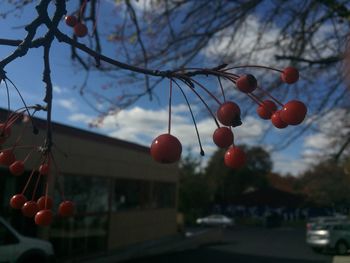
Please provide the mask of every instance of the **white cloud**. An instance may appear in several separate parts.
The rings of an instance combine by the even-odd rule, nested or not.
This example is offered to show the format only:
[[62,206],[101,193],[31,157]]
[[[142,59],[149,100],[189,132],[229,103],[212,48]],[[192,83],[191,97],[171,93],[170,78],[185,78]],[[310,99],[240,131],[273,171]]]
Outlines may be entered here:
[[53,91],[58,94],[61,94],[63,91],[64,90],[60,87],[56,85],[53,86]]
[[[101,132],[113,137],[138,143],[149,147],[154,138],[163,133],[167,133],[168,117],[168,106],[158,110],[143,108],[139,106],[134,107],[108,116],[101,122]],[[309,165],[320,159],[320,155],[324,155],[329,149],[338,149],[333,147],[334,139],[327,132],[332,132],[337,131],[336,135],[345,133],[338,125],[343,125],[342,120],[347,117],[344,110],[335,110],[322,117],[323,121],[320,122],[319,127],[322,132],[307,136],[303,140],[303,144],[301,148],[301,152],[299,156],[292,155],[282,152],[272,152],[271,158],[274,162],[274,170],[283,174],[288,173],[294,175],[298,175],[307,169]],[[172,126],[171,133],[181,141],[184,149],[192,148],[194,153],[199,153],[199,148],[195,129],[186,104],[179,104],[172,107]],[[253,116],[248,116],[243,119],[243,125],[233,129],[236,144],[244,144],[253,145],[257,143],[265,133],[270,123]],[[217,147],[212,140],[212,135],[216,128],[214,121],[210,116],[206,115],[201,118],[196,117],[198,129],[200,134],[202,144],[206,155],[203,159],[203,165],[205,165],[211,154],[216,151]],[[94,120],[93,117],[85,114],[73,112],[68,118],[72,122],[90,123]],[[271,147],[265,144],[264,149],[269,150]],[[202,110],[198,106],[197,113]]]
[[261,137],[267,128],[268,128],[269,124],[260,119],[251,116],[247,116],[243,121],[243,125],[240,126],[235,128],[234,131],[236,137],[239,141],[243,140],[244,142],[249,144],[252,140],[259,138]]
[[[231,27],[217,33],[212,39],[202,53],[208,58],[215,58],[224,56],[229,57],[239,57],[241,61],[248,60],[254,61],[255,64],[267,65],[271,64],[271,60],[277,52],[277,47],[271,44],[275,41],[279,34],[279,29],[272,26],[261,35],[260,23],[257,17],[250,15],[245,20],[239,27],[238,31],[234,28]],[[251,51],[256,47],[255,45],[259,40],[261,46],[265,47],[265,49],[252,53]],[[233,39],[233,34],[235,35]]]
[[304,142],[304,146],[306,147],[310,147],[316,149],[324,149],[330,146],[331,145],[333,140],[326,135],[322,133],[316,133],[318,134],[313,134],[306,137],[305,136]]
[[[167,132],[168,118],[168,107],[158,110],[147,109],[136,106],[134,107],[106,117],[101,124],[102,131],[110,136],[129,141],[132,141],[149,147],[153,139],[159,135]],[[193,148],[195,152],[199,151],[198,141],[193,123],[188,111],[187,105],[183,104],[179,104],[172,107],[172,125],[171,133],[181,141],[184,149]],[[235,141],[238,144],[246,143],[247,144],[254,144],[262,135],[267,124],[256,118],[249,116],[243,120],[243,125],[234,129]],[[197,120],[197,124],[202,143],[206,156],[205,161],[217,148],[212,139],[212,135],[216,128],[216,125],[210,116]],[[92,120],[91,116],[76,113],[69,116],[69,120],[75,122],[81,122],[86,123]]]
[[299,175],[303,172],[309,167],[309,163],[305,159],[301,158],[297,158],[287,155],[279,153],[278,154],[277,152],[272,154],[272,158],[274,162],[274,165],[273,170],[282,174],[291,174],[295,176]]
[[136,1],[133,1],[133,7],[137,10],[135,11],[143,12],[141,11],[154,12],[160,12],[164,10],[164,2],[155,0],[140,0]]
[[344,109],[334,109],[323,115],[315,125],[318,131],[304,138],[302,155],[310,161],[318,161],[325,157],[329,156],[333,154],[339,150],[339,146],[342,142],[342,139],[350,133],[350,124],[349,122],[350,118],[349,113]]
[[77,110],[78,109],[77,105],[77,101],[76,103],[75,99],[69,98],[71,99],[57,99],[57,101],[56,101],[58,105],[70,111],[72,111],[72,112]]
[[[286,62],[282,60],[279,61],[275,59],[275,54],[284,54],[286,51],[282,48],[292,41],[292,36],[285,35],[281,37],[281,29],[277,24],[271,23],[266,27],[265,21],[261,22],[258,16],[250,15],[237,27],[228,27],[214,35],[202,52],[207,59],[217,61],[218,58],[229,58],[233,61],[237,61],[243,63],[251,61],[253,64],[264,65],[271,65],[272,62],[275,67],[284,66]],[[340,26],[323,23],[313,35],[311,41],[312,45],[308,44],[305,48],[305,52],[303,56],[307,59],[313,60],[315,56],[327,57],[334,54],[334,48],[340,46],[336,38],[329,40],[329,35],[334,33],[335,27]],[[315,51],[314,46],[323,47]],[[275,45],[278,40],[279,45]],[[340,32],[340,28],[336,29]]]
[[73,115],[68,116],[68,120],[72,121],[73,122],[82,122],[88,124],[92,122],[93,121],[93,117],[89,116],[85,114],[79,113],[74,113],[76,114],[71,114]]

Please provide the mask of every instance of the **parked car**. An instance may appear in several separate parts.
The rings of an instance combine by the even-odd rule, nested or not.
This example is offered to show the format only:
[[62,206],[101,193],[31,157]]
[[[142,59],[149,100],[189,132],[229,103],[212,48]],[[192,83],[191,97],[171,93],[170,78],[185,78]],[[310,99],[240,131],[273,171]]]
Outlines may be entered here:
[[36,262],[34,263],[50,262],[54,262],[54,251],[51,243],[47,241],[41,240],[36,238],[32,238],[26,237],[18,233],[10,224],[0,217],[0,262],[19,263]]
[[313,223],[307,231],[306,241],[309,246],[315,251],[319,252],[323,251],[327,249],[335,249],[336,253],[342,255],[347,254],[350,247],[350,221],[340,221],[342,222],[319,223]]
[[210,215],[206,217],[197,219],[196,222],[198,225],[213,226],[217,226],[230,227],[234,225],[234,219],[228,217],[224,215],[216,214],[212,215]]
[[335,223],[340,222],[344,222],[348,220],[348,216],[339,214],[337,214],[333,216],[325,216],[310,218],[306,225],[307,230],[311,229],[313,225],[318,224]]

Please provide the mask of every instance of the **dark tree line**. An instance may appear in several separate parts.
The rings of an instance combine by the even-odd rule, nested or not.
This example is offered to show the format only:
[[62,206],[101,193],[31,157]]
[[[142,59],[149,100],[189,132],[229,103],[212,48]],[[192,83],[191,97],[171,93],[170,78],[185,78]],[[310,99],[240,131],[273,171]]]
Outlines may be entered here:
[[322,161],[312,166],[306,171],[297,177],[289,175],[282,175],[272,172],[272,163],[269,153],[260,147],[245,147],[247,154],[250,158],[245,168],[236,171],[229,169],[223,165],[222,158],[222,154],[219,149],[212,157],[205,168],[199,170],[199,161],[191,155],[187,156],[181,163],[181,168],[179,198],[179,210],[189,217],[189,222],[198,217],[210,213],[211,206],[216,203],[224,203],[229,204],[235,197],[239,196],[249,190],[271,187],[287,192],[298,194],[305,196],[305,206],[328,207],[346,207],[350,206],[350,173],[347,169],[348,165],[346,161],[342,162],[336,162],[332,159],[326,161]]

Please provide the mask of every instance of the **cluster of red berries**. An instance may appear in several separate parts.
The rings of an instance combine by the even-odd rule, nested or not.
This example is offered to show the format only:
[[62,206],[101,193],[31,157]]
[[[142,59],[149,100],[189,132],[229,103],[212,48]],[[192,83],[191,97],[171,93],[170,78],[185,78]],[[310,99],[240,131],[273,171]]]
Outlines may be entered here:
[[[52,223],[54,214],[52,210],[53,205],[53,201],[51,197],[47,196],[41,196],[37,201],[31,200],[29,202],[24,194],[20,193],[13,196],[10,200],[10,206],[14,209],[20,209],[23,215],[30,218],[34,217],[35,224],[42,226],[47,226]],[[71,217],[74,213],[74,205],[72,201],[64,201],[59,204],[58,210],[58,215],[62,217]]]
[[[283,105],[266,91],[259,87],[256,78],[250,74],[240,76],[223,71],[219,71],[220,75],[230,80],[236,85],[237,89],[246,94],[258,104],[257,113],[263,119],[271,119],[272,124],[278,128],[284,128],[290,125],[297,125],[303,122],[307,112],[307,108],[303,102],[295,100],[290,101]],[[225,165],[233,169],[240,169],[246,164],[246,156],[243,150],[234,145],[234,136],[231,128],[242,124],[241,119],[241,111],[239,106],[233,101],[226,101],[221,103],[216,113],[216,118],[223,126],[216,129],[213,134],[213,140],[216,145],[221,148],[228,148],[225,154],[224,161]],[[174,163],[180,159],[182,150],[182,146],[179,140],[169,133],[160,135],[153,140],[150,150],[151,155],[155,161],[162,163]],[[288,67],[283,70],[278,70],[281,74],[282,81],[288,84],[292,84],[299,80],[299,73],[297,69],[293,67]],[[262,101],[252,93],[255,89],[260,89],[272,99]],[[278,111],[276,103],[283,107]]]
[[73,27],[74,34],[78,37],[85,37],[88,33],[88,29],[86,25],[80,21],[79,20],[75,15],[67,15],[69,16],[65,16],[65,22],[69,27]]
[[[259,116],[263,119],[271,119],[272,124],[276,127],[281,129],[286,127],[289,125],[297,125],[301,123],[304,119],[307,113],[307,109],[304,103],[300,101],[294,100],[288,102],[284,105],[270,95],[270,97],[274,99],[261,101],[257,97],[253,97],[258,104],[257,112]],[[252,93],[257,87],[258,89],[257,81],[254,76],[249,74],[250,75],[244,75],[239,77],[236,82],[236,85],[239,90],[245,93]],[[293,67],[286,67],[281,73],[281,78],[285,83],[292,84],[299,80],[299,74],[298,70]],[[276,100],[275,101],[282,106],[282,109],[278,110],[277,104],[272,100]]]
[[[33,169],[21,193],[16,194],[11,198],[9,203],[11,208],[16,209],[20,209],[24,216],[34,218],[35,223],[40,226],[45,226],[50,225],[53,219],[53,211],[52,213],[53,202],[52,198],[48,195],[48,184],[50,173],[50,155],[42,154],[43,160],[37,169]],[[25,170],[25,163],[33,152],[33,150],[22,160],[16,160],[15,151],[18,148],[27,148],[27,147],[14,144],[11,148],[3,149],[0,153],[0,165],[8,167],[11,174],[15,176],[20,176],[24,174]],[[7,121],[0,123],[0,145],[4,144],[11,134],[11,127],[22,114],[11,114]],[[72,201],[64,200],[66,201],[61,202],[58,208],[58,215],[62,217],[68,217],[73,215],[74,211],[74,205]],[[35,201],[36,194],[38,185],[41,178],[46,179],[46,193]],[[24,193],[27,189],[31,180],[36,173],[37,175],[37,179],[33,191],[31,200],[28,200]],[[16,140],[17,144],[21,138],[21,134]],[[34,148],[31,145],[30,148]]]

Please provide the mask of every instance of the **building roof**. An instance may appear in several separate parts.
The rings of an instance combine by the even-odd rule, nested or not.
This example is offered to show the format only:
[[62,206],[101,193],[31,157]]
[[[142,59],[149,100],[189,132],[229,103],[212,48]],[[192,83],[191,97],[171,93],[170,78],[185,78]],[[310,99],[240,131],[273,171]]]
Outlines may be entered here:
[[[96,141],[98,142],[134,150],[149,153],[150,148],[134,143],[114,138],[99,134],[88,131],[70,126],[61,124],[52,121],[52,126],[53,132],[55,132],[83,139]],[[40,118],[34,117],[33,120],[38,129],[45,129],[46,125],[47,125],[46,120]],[[0,119],[6,119],[8,114],[7,110],[0,108]]]

